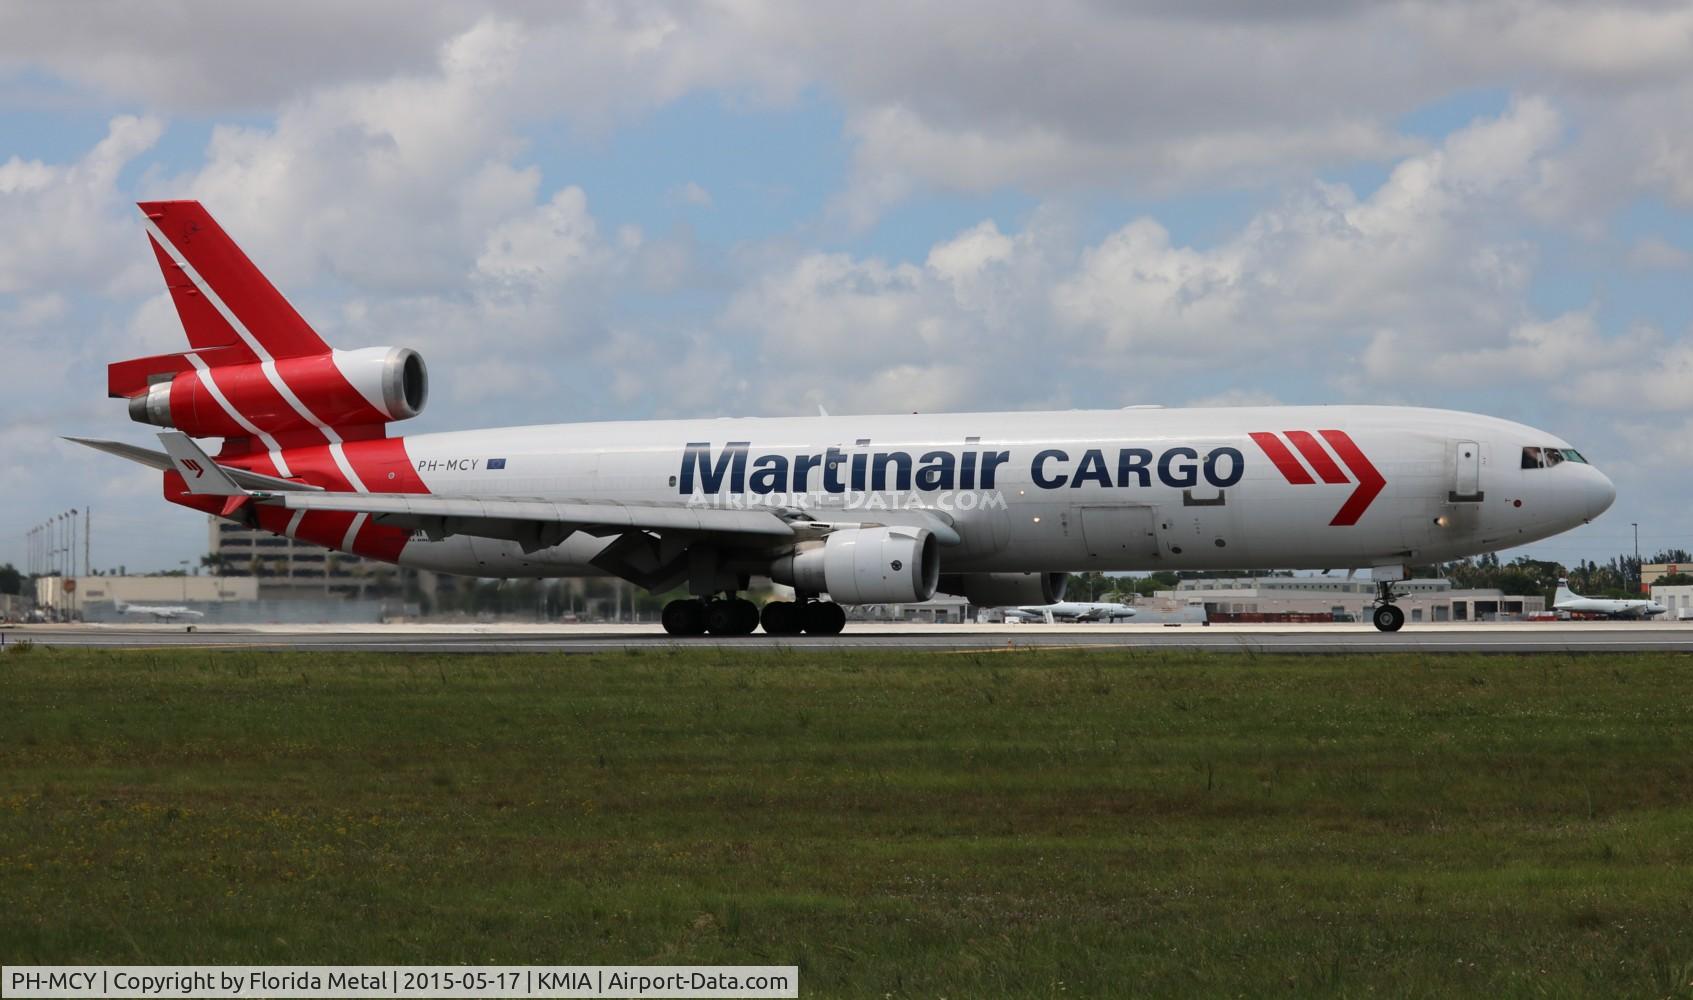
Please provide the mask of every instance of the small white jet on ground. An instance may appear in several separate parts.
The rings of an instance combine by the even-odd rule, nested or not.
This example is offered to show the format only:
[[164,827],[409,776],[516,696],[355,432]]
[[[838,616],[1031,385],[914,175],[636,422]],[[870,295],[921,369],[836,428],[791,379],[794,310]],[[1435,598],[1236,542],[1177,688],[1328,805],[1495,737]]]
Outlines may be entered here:
[[179,618],[203,618],[205,613],[182,606],[153,606],[119,603],[116,610],[121,614],[130,615],[150,615],[158,622],[169,622]]
[[1572,592],[1568,587],[1568,579],[1560,579],[1554,599],[1554,611],[1603,615],[1613,618],[1627,618],[1634,619],[1647,618],[1667,613],[1666,607],[1652,600],[1626,599],[1604,599],[1583,597]]
[[1049,605],[1028,605],[1005,609],[1004,615],[1022,620],[1043,620],[1050,623],[1056,620],[1084,622],[1128,620],[1136,616],[1136,610],[1124,604],[1108,602],[1060,602]]

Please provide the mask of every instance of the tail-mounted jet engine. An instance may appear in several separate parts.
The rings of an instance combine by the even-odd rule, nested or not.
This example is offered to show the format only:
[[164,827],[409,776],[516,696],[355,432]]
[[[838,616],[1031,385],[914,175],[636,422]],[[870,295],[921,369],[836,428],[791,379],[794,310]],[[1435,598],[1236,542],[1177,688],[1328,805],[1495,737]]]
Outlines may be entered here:
[[[176,428],[194,437],[237,437],[259,431],[276,435],[318,426],[339,427],[381,424],[417,416],[427,403],[428,375],[421,355],[409,348],[376,347],[257,362],[218,365],[216,349],[204,352],[208,367],[186,367],[176,354],[160,358],[162,372],[124,372],[129,377],[139,374],[146,379],[144,391],[127,392],[128,386],[114,386],[114,395],[129,395],[129,415],[138,422]],[[149,358],[124,364],[144,367]]]

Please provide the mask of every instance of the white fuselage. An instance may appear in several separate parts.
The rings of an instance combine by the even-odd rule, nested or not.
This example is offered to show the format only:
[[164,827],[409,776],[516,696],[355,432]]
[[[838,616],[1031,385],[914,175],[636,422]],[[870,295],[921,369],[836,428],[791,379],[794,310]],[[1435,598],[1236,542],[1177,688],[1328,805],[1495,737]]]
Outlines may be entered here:
[[196,618],[205,617],[203,612],[191,609],[186,606],[147,606],[127,604],[117,607],[119,612],[127,615],[150,616],[160,621],[168,621],[181,617],[191,617]]
[[1554,605],[1554,611],[1581,614],[1595,614],[1618,618],[1649,618],[1667,613],[1667,607],[1654,601],[1617,599],[1589,598],[1575,595],[1563,596],[1568,593],[1561,591]]
[[1132,619],[1136,616],[1136,610],[1120,603],[1108,602],[1078,602],[1062,601],[1049,605],[1027,605],[1006,609],[1007,614],[1031,620],[1102,621],[1106,622]]
[[[407,436],[405,456],[432,494],[803,509],[816,521],[940,526],[950,530],[941,554],[944,572],[1363,567],[1443,560],[1520,545],[1561,532],[1599,515],[1615,497],[1610,480],[1582,460],[1544,468],[1519,467],[1523,448],[1569,447],[1558,437],[1520,424],[1470,413],[1405,407],[1323,406],[681,420],[533,426]],[[459,534],[431,542],[420,531],[405,545],[398,562],[440,571],[489,577],[595,575],[592,561],[612,540],[578,531],[557,545],[526,554],[517,543]]]

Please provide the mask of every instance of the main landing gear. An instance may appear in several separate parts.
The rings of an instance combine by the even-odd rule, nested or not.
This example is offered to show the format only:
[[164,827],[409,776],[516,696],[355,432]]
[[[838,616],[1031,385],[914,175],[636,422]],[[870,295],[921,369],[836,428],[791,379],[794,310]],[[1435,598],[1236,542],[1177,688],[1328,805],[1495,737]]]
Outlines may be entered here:
[[837,635],[843,630],[846,620],[845,612],[838,604],[814,600],[792,602],[771,602],[764,607],[762,622],[765,632],[772,635],[796,635],[803,632],[815,635]]
[[737,597],[681,599],[669,602],[662,611],[661,620],[666,633],[677,636],[693,636],[707,633],[723,636],[749,636],[762,624],[766,633],[773,635],[796,635],[803,632],[815,635],[834,635],[842,632],[846,619],[844,610],[836,603],[813,600],[794,602],[771,602],[764,607],[762,614],[752,601]]
[[1372,617],[1373,623],[1378,630],[1385,632],[1398,632],[1405,622],[1405,612],[1393,603],[1396,597],[1393,591],[1392,581],[1377,581],[1378,595]]

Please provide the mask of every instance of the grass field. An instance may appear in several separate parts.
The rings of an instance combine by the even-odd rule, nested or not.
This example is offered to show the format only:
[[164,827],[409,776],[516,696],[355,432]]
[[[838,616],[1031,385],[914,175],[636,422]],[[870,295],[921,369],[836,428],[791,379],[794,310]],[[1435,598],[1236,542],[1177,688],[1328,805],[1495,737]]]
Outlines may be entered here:
[[776,653],[660,650],[601,656],[444,657],[178,652],[33,651],[0,656],[0,952],[6,963],[798,963],[803,996],[1410,995],[1693,996],[1693,657],[1672,655],[1286,657],[1044,652],[994,654]]

